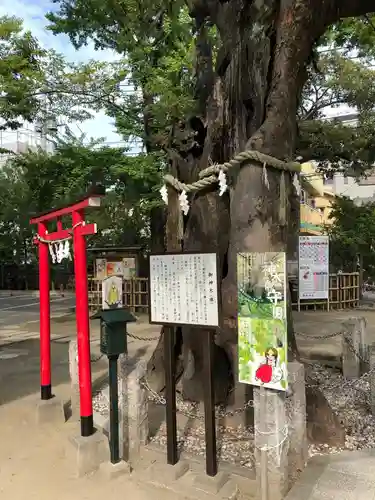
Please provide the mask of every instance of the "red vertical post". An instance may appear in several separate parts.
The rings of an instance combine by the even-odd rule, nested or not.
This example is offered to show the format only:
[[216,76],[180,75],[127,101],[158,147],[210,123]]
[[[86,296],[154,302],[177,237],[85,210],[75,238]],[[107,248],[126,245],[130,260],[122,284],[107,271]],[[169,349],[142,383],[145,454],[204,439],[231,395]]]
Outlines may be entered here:
[[[50,331],[50,282],[49,259],[49,253],[48,244],[39,240],[38,248],[39,256],[39,283],[40,305],[40,368],[41,390],[41,400],[47,400],[52,398],[51,377],[51,354]],[[38,234],[42,239],[46,234],[46,224],[41,222],[38,225]]]
[[91,374],[90,339],[89,324],[88,285],[87,276],[87,267],[86,246],[85,237],[80,232],[80,228],[84,221],[84,215],[83,211],[75,211],[72,213],[73,231],[74,257],[74,261],[76,288],[76,311],[78,358],[79,379],[80,393],[80,406],[81,436],[88,436],[92,435],[94,431],[93,422],[92,395]]

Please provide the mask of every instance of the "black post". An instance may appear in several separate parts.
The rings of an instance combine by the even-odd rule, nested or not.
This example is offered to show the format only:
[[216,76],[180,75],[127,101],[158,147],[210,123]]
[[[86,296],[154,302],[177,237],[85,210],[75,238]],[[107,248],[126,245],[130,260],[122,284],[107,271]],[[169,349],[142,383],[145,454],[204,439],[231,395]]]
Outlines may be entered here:
[[165,393],[166,399],[166,413],[167,435],[167,463],[170,465],[174,465],[178,462],[177,451],[177,436],[176,413],[176,385],[175,381],[176,375],[176,366],[174,354],[174,328],[169,326],[164,326],[164,343],[165,365],[165,381],[166,389]]
[[206,473],[210,476],[216,476],[217,470],[216,430],[215,407],[214,378],[213,374],[214,354],[214,343],[213,332],[206,332],[203,338],[204,364],[203,370],[204,382],[204,401],[205,423],[206,458]]
[[117,367],[118,355],[108,355],[109,365],[109,383],[110,405],[110,458],[112,464],[116,464],[120,461],[119,450],[119,422],[118,399],[118,371]]

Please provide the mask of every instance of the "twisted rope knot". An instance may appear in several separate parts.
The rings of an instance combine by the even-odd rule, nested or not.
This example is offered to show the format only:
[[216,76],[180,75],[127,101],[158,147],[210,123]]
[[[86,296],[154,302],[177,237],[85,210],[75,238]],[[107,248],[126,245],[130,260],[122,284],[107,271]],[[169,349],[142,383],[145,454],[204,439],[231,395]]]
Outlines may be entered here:
[[232,168],[237,167],[248,161],[253,161],[257,162],[262,166],[269,166],[282,171],[285,171],[297,174],[301,172],[301,165],[296,162],[286,162],[257,151],[252,150],[242,152],[236,155],[229,161],[222,164],[216,164],[208,167],[199,173],[199,180],[189,184],[185,184],[169,174],[164,177],[164,182],[179,192],[185,191],[186,193],[199,191],[218,183],[218,175],[222,170],[225,174]]

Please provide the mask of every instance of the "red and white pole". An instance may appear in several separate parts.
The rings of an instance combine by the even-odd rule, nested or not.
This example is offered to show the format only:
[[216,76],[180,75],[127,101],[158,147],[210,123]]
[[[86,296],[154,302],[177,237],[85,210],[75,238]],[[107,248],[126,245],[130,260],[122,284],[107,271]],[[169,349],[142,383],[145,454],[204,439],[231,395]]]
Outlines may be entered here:
[[[38,248],[39,256],[39,283],[40,305],[40,368],[41,390],[41,400],[47,400],[52,398],[51,375],[51,348],[50,325],[50,281],[49,258],[49,253],[48,244],[39,240]],[[40,222],[38,225],[38,234],[41,238],[45,237],[47,232],[45,223]]]
[[76,313],[77,333],[78,355],[78,365],[80,393],[80,406],[81,436],[89,436],[94,433],[92,399],[91,370],[90,342],[89,321],[88,287],[87,268],[86,245],[85,237],[82,233],[82,226],[84,223],[84,215],[83,211],[76,211],[72,212],[73,232],[74,260],[76,291]]

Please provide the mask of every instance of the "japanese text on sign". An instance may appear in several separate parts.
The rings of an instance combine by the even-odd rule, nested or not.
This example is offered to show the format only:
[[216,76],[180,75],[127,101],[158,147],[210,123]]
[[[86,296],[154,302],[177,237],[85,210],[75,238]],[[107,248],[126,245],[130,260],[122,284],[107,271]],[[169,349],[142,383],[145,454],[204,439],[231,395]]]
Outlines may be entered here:
[[328,299],[329,293],[329,241],[328,236],[299,236],[299,299]]
[[150,322],[160,324],[177,324],[209,326],[219,326],[217,279],[217,255],[213,253],[191,253],[187,254],[150,255]]
[[285,253],[267,252],[269,253],[241,253],[237,255],[238,316],[238,343],[239,361],[238,370],[240,382],[285,391],[288,386],[287,363],[287,320],[286,309],[287,305],[286,288],[286,264]]

